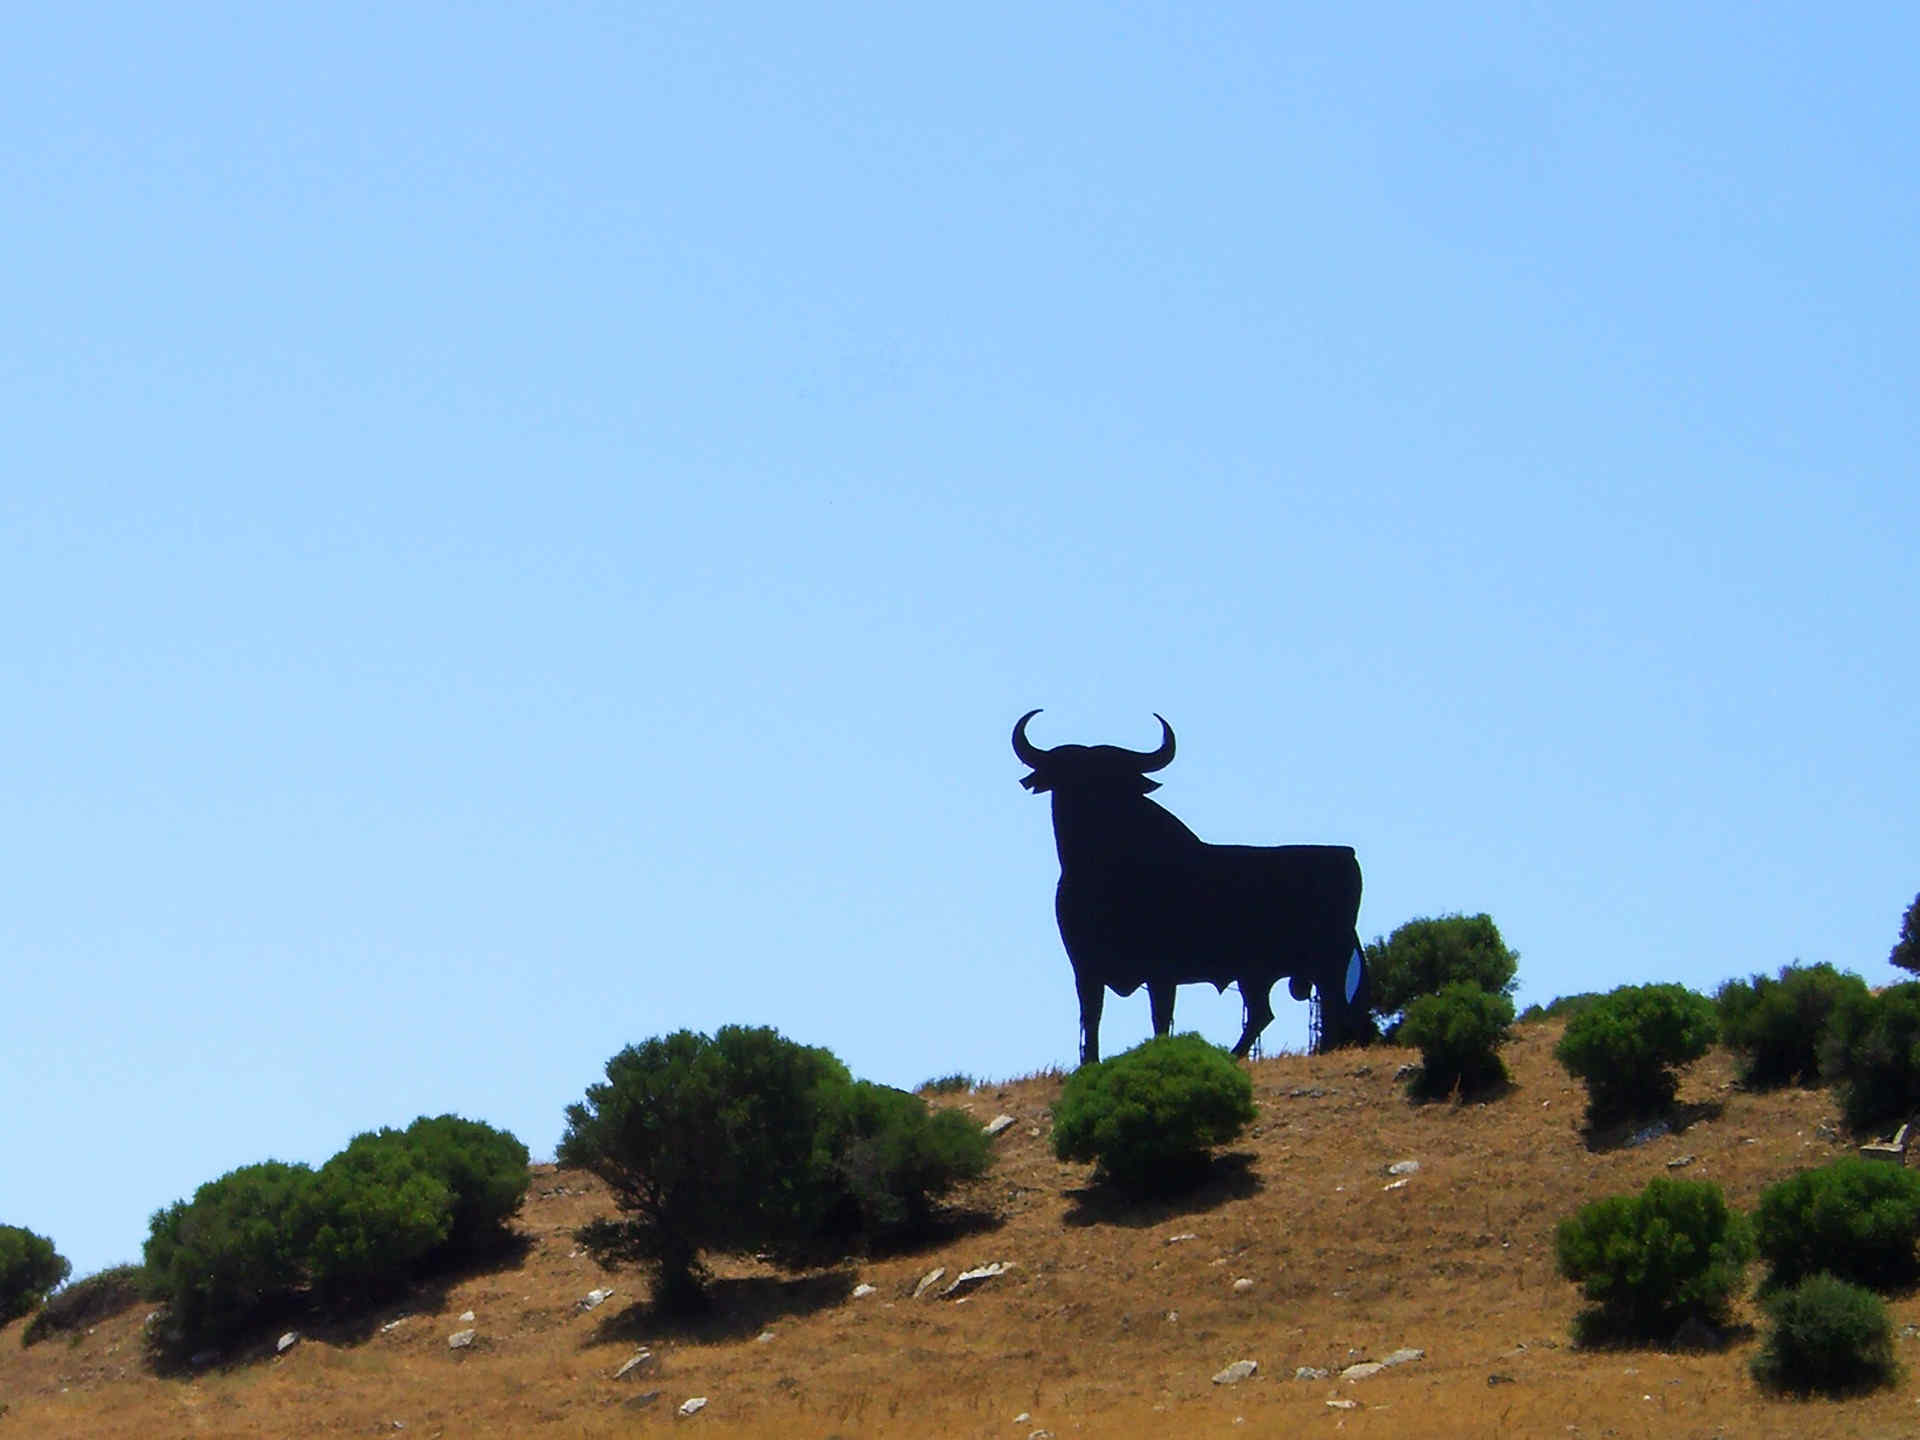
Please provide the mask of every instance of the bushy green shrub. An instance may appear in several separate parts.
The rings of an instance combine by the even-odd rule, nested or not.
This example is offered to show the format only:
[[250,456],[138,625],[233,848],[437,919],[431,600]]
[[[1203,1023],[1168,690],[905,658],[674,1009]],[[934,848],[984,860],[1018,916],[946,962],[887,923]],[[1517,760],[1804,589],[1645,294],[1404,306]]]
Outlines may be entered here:
[[1405,1010],[1417,997],[1436,994],[1450,983],[1472,983],[1493,994],[1512,995],[1519,956],[1507,947],[1491,917],[1483,913],[1471,916],[1457,914],[1411,920],[1395,929],[1385,940],[1377,938],[1365,948],[1374,1013],[1384,1020]]
[[171,1337],[188,1347],[232,1336],[259,1312],[289,1299],[304,1278],[313,1173],[306,1165],[269,1161],[239,1168],[199,1187],[191,1201],[179,1201],[153,1215],[144,1251],[145,1271],[158,1296],[167,1300]]
[[435,1260],[445,1263],[496,1249],[509,1232],[509,1223],[521,1207],[530,1184],[527,1147],[511,1133],[481,1122],[450,1114],[416,1119],[403,1134],[407,1149],[419,1166],[443,1182],[451,1194],[446,1238],[437,1249]]
[[70,1263],[58,1254],[51,1240],[23,1227],[0,1224],[0,1325],[36,1309],[70,1272]]
[[974,1089],[977,1083],[974,1077],[964,1072],[955,1072],[950,1074],[932,1078],[922,1083],[918,1088],[919,1092],[941,1095],[965,1092]]
[[726,1026],[710,1037],[684,1030],[626,1048],[606,1062],[606,1082],[588,1087],[585,1101],[567,1107],[567,1128],[556,1151],[560,1164],[589,1169],[608,1185],[626,1219],[598,1219],[576,1233],[579,1242],[605,1266],[635,1262],[655,1268],[655,1297],[667,1310],[696,1310],[706,1301],[701,1251],[748,1253],[804,1250],[819,1233],[836,1196],[823,1124],[833,1095],[851,1084],[847,1070],[830,1052],[790,1041],[771,1028]]
[[1679,1088],[1675,1068],[1704,1056],[1716,1036],[1715,1010],[1712,1001],[1675,983],[1618,987],[1570,1019],[1554,1053],[1567,1072],[1586,1083],[1589,1097],[1588,1116],[1592,1124],[1657,1114],[1670,1105]]
[[1920,1173],[1856,1156],[1848,1156],[1769,1185],[1762,1193],[1753,1218],[1758,1253],[1770,1264],[1764,1289],[1786,1288],[1824,1270],[1842,1279],[1880,1290],[1905,1285],[1920,1277],[1915,1245],[1920,1244]]
[[34,1345],[56,1333],[70,1333],[89,1327],[138,1303],[146,1293],[147,1283],[143,1268],[134,1264],[119,1264],[59,1288],[34,1314],[22,1332],[22,1346]]
[[1111,1059],[1080,1067],[1067,1081],[1054,1113],[1053,1142],[1056,1155],[1065,1160],[1097,1161],[1099,1173],[1119,1188],[1141,1194],[1183,1185],[1203,1174],[1209,1148],[1235,1139],[1256,1115],[1250,1079],[1229,1055],[1194,1032],[1152,1039]]
[[1904,914],[1900,931],[1888,957],[1889,963],[1896,967],[1915,972],[1920,972],[1920,895],[1917,895]]
[[388,1130],[357,1137],[319,1170],[308,1189],[302,1231],[308,1238],[303,1256],[315,1299],[329,1306],[361,1304],[403,1291],[424,1259],[448,1238],[454,1201],[449,1186],[422,1165],[402,1132]]
[[829,1098],[823,1143],[838,1194],[824,1226],[827,1236],[885,1242],[921,1230],[930,1219],[933,1202],[959,1182],[982,1175],[989,1159],[989,1142],[978,1122],[958,1110],[932,1111],[918,1095],[859,1080]]
[[1514,1016],[1513,1002],[1504,994],[1490,993],[1469,982],[1446,985],[1437,995],[1417,997],[1407,1008],[1398,1036],[1399,1043],[1421,1049],[1423,1062],[1412,1086],[1414,1093],[1433,1099],[1453,1092],[1470,1093],[1504,1082],[1508,1076],[1498,1050],[1506,1042]]
[[1887,988],[1878,995],[1843,995],[1832,1012],[1821,1051],[1823,1075],[1837,1084],[1845,1122],[1858,1134],[1895,1126],[1920,1110],[1920,982],[1907,982]]
[[1556,997],[1545,1005],[1537,1004],[1529,1005],[1518,1017],[1519,1023],[1529,1024],[1548,1019],[1569,1018],[1586,1010],[1603,997],[1599,992],[1580,992],[1572,995]]
[[1756,1088],[1817,1084],[1821,1077],[1821,1046],[1834,1012],[1845,1000],[1865,998],[1869,993],[1863,979],[1824,963],[1810,966],[1795,964],[1781,968],[1776,979],[1756,974],[1748,980],[1731,980],[1722,985],[1715,996],[1721,1041],[1740,1056],[1740,1077],[1743,1084]]
[[1755,1377],[1768,1388],[1802,1394],[1852,1395],[1889,1385],[1897,1378],[1890,1319],[1880,1298],[1867,1289],[1820,1272],[1771,1297],[1766,1306],[1773,1323],[1761,1350],[1750,1363]]
[[1623,1339],[1665,1341],[1690,1317],[1714,1324],[1723,1320],[1730,1300],[1739,1292],[1754,1245],[1746,1219],[1729,1207],[1715,1184],[1657,1177],[1637,1196],[1614,1196],[1591,1202],[1558,1226],[1554,1240],[1560,1275],[1581,1285],[1584,1297],[1595,1305],[1575,1322],[1579,1338],[1588,1341]]

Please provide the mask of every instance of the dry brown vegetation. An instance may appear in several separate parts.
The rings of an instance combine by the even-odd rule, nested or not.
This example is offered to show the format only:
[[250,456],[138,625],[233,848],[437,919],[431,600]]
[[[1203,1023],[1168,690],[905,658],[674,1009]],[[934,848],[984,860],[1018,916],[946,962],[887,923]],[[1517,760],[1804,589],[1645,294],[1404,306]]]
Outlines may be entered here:
[[[1507,1055],[1515,1086],[1486,1105],[1410,1104],[1392,1076],[1414,1054],[1391,1049],[1268,1059],[1251,1066],[1261,1119],[1204,1190],[1181,1202],[1129,1207],[1089,1187],[1089,1168],[1053,1160],[1046,1129],[1061,1078],[1051,1074],[944,1098],[987,1120],[1004,1111],[1019,1122],[996,1141],[997,1165],[963,1197],[977,1218],[926,1249],[798,1278],[720,1259],[717,1311],[695,1326],[656,1320],[636,1274],[605,1275],[576,1253],[568,1232],[611,1206],[593,1177],[539,1166],[521,1219],[525,1253],[502,1268],[472,1273],[338,1334],[318,1328],[282,1357],[271,1339],[187,1378],[158,1378],[142,1363],[143,1304],[77,1334],[22,1348],[19,1321],[0,1334],[0,1434],[91,1437],[549,1434],[587,1437],[696,1431],[781,1437],[1167,1435],[1890,1436],[1920,1433],[1913,1376],[1878,1396],[1841,1402],[1771,1400],[1746,1373],[1759,1336],[1749,1330],[1720,1352],[1578,1351],[1568,1339],[1578,1295],[1553,1272],[1552,1227],[1589,1198],[1636,1189],[1686,1155],[1685,1176],[1712,1179],[1748,1208],[1764,1185],[1843,1149],[1827,1091],[1739,1092],[1723,1051],[1691,1068],[1680,1093],[1686,1129],[1636,1148],[1591,1150],[1578,1129],[1584,1097],[1550,1057],[1558,1023],[1520,1026]],[[908,1298],[918,1275],[1000,1260],[1018,1267],[961,1301]],[[1300,1365],[1333,1369],[1407,1345],[1426,1358],[1365,1380],[1295,1380]],[[1260,1364],[1254,1379],[1224,1387],[1209,1377],[1243,1357]],[[464,1310],[476,1312],[474,1348],[447,1348]],[[612,1372],[643,1343],[656,1359],[621,1381]],[[613,1284],[616,1296],[590,1314],[575,1307],[590,1288]],[[1896,1327],[1920,1320],[1920,1296],[1891,1302]],[[1386,1165],[1418,1159],[1411,1183],[1389,1191]],[[710,1402],[689,1420],[675,1412],[692,1395]],[[1911,1366],[1920,1344],[1901,1339],[1902,1360]]]

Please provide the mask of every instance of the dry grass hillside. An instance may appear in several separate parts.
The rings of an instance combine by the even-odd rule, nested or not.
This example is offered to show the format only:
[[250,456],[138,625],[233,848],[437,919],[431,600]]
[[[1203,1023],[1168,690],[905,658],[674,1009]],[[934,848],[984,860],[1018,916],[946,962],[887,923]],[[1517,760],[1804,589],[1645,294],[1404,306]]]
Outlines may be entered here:
[[[187,1378],[157,1378],[142,1365],[143,1304],[77,1335],[22,1348],[18,1321],[0,1337],[0,1437],[411,1436],[726,1434],[792,1437],[1340,1434],[1344,1436],[1905,1436],[1920,1433],[1920,1392],[1912,1375],[1876,1398],[1801,1403],[1763,1398],[1746,1373],[1756,1334],[1713,1354],[1574,1350],[1567,1335],[1578,1297],[1552,1269],[1552,1226],[1588,1198],[1636,1189],[1678,1160],[1749,1207],[1764,1184],[1839,1151],[1827,1092],[1740,1093],[1719,1051],[1690,1070],[1681,1097],[1688,1128],[1636,1148],[1590,1151],[1577,1129],[1584,1096],[1551,1059],[1557,1023],[1520,1027],[1509,1053],[1514,1089],[1486,1106],[1410,1105],[1392,1076],[1413,1054],[1386,1048],[1326,1057],[1284,1056],[1253,1064],[1259,1125],[1204,1190],[1182,1203],[1126,1210],[1088,1187],[1089,1169],[1053,1160],[1046,1130],[1060,1079],[1042,1076],[949,1098],[984,1120],[1010,1113],[993,1171],[964,1198],[983,1218],[929,1249],[796,1278],[721,1260],[718,1313],[693,1328],[654,1320],[638,1275],[607,1276],[574,1251],[569,1230],[611,1206],[592,1176],[539,1166],[521,1222],[524,1256],[389,1309],[351,1333],[315,1332],[278,1357],[271,1340]],[[910,1298],[917,1277],[939,1265],[951,1274],[998,1260],[1015,1267],[961,1299]],[[1425,1357],[1360,1381],[1295,1379],[1298,1366],[1335,1369],[1406,1346]],[[1259,1362],[1253,1378],[1223,1386],[1210,1377],[1242,1358]],[[1893,1301],[1896,1327],[1920,1321],[1920,1298]],[[576,1307],[589,1290],[612,1284],[617,1293],[592,1312]],[[1385,1167],[1410,1158],[1421,1168],[1395,1189]],[[613,1372],[642,1345],[654,1358],[619,1380]],[[1920,1360],[1920,1340],[1900,1340],[1903,1363]],[[453,1351],[448,1336],[470,1327],[476,1343]],[[677,1408],[696,1395],[708,1404],[688,1419]]]

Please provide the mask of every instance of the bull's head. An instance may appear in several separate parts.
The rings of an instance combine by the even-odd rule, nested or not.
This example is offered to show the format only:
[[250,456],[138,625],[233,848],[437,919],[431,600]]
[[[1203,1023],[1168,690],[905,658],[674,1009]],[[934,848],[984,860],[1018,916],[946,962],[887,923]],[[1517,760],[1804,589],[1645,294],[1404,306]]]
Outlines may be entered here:
[[1013,753],[1033,771],[1020,782],[1035,795],[1059,788],[1066,789],[1084,785],[1119,783],[1143,795],[1160,787],[1145,775],[1165,767],[1175,756],[1175,737],[1169,724],[1156,713],[1164,734],[1159,748],[1149,753],[1115,746],[1089,746],[1065,744],[1048,749],[1037,748],[1026,736],[1026,725],[1040,712],[1037,708],[1020,718],[1012,732]]

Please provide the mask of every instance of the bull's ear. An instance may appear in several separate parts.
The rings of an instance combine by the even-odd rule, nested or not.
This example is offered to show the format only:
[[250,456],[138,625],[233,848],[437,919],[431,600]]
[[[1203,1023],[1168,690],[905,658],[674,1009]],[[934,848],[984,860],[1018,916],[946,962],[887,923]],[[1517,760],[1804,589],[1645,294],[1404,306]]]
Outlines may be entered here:
[[1138,781],[1140,793],[1145,794],[1150,793],[1161,787],[1159,782],[1141,776]]

